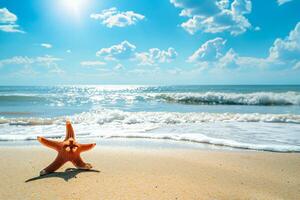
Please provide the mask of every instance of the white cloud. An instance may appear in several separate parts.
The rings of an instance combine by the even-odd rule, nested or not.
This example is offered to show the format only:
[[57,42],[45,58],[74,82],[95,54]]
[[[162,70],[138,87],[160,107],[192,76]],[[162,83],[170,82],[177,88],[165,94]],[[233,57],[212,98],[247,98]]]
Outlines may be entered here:
[[0,66],[14,64],[30,64],[34,63],[34,60],[33,59],[26,56],[14,56],[14,57],[6,59],[0,60]]
[[13,66],[16,65],[20,65],[23,67],[15,73],[22,76],[26,76],[27,74],[34,75],[38,74],[38,72],[34,71],[33,68],[36,67],[45,67],[48,69],[48,73],[61,74],[65,72],[58,66],[57,61],[61,61],[63,59],[47,55],[43,56],[34,57],[22,56],[16,56],[6,59],[0,60],[0,67],[9,65]]
[[200,1],[194,0],[170,0],[171,3],[174,4],[175,7],[182,8],[182,10],[180,14],[182,16],[186,16],[190,17],[195,15],[202,16],[210,16],[216,14],[220,11],[220,7],[215,0],[204,0]]
[[300,61],[298,61],[293,67],[294,70],[300,70]]
[[17,18],[17,17],[14,13],[10,12],[7,8],[0,8],[0,31],[9,32],[15,32],[24,33],[24,31],[20,30],[18,24],[16,24]]
[[7,24],[5,25],[0,25],[0,31],[9,32],[14,32],[25,33],[17,28],[19,28],[19,25],[13,24]]
[[118,63],[114,68],[114,70],[120,70],[124,68],[124,66],[122,64]]
[[294,29],[289,34],[286,38],[282,39],[281,38],[277,38],[270,49],[270,53],[269,57],[271,60],[284,61],[295,61],[300,59],[300,22],[298,22]]
[[240,14],[247,14],[251,13],[252,7],[252,5],[251,0],[234,0],[231,5],[231,9],[233,13]]
[[226,52],[223,47],[225,46],[225,40],[221,38],[217,38],[207,41],[201,45],[199,49],[190,56],[187,61],[192,62],[199,66],[211,67],[232,68],[246,68],[250,67],[271,68],[287,68],[300,69],[300,21],[285,39],[280,39],[282,38],[277,38],[272,45],[269,50],[269,54],[267,57],[259,58],[258,57],[242,56],[238,55],[233,49],[230,49]]
[[220,58],[218,61],[218,67],[225,68],[234,68],[238,67],[238,63],[239,57],[237,53],[232,49],[228,50],[230,51],[227,51],[225,55],[221,57]]
[[260,31],[262,29],[258,26],[257,25],[254,29],[254,31]]
[[52,45],[48,43],[41,43],[41,46],[45,48],[52,48]]
[[69,53],[73,52],[69,49],[65,52]]
[[229,68],[234,69],[243,67],[245,68],[254,67],[258,67],[262,68],[266,67],[271,63],[267,60],[269,59],[253,57],[247,57],[238,55],[235,51],[231,48],[214,63],[215,67],[225,68]]
[[205,0],[201,1],[189,0],[171,0],[169,1],[177,7],[182,8],[180,15],[182,16],[189,17],[187,21],[181,24],[184,29],[191,34],[193,34],[200,30],[205,32],[212,33],[217,33],[227,31],[234,35],[238,35],[244,32],[252,27],[249,21],[244,15],[251,13],[252,5],[250,0],[234,0],[229,7],[229,0]]
[[9,11],[7,8],[1,8],[0,11],[0,23],[15,23],[17,20],[17,16]]
[[278,5],[282,5],[288,2],[291,2],[293,0],[277,0]]
[[136,24],[139,21],[144,19],[146,17],[142,15],[134,12],[132,11],[127,11],[123,12],[116,10],[118,9],[114,7],[112,8],[103,10],[101,13],[94,13],[89,16],[93,19],[100,20],[102,23],[103,24],[110,28],[115,27],[113,26],[120,27],[124,27]]
[[170,62],[176,58],[178,54],[175,50],[175,49],[171,47],[167,49],[169,50],[161,50],[157,48],[152,48],[148,50],[148,52],[135,53],[136,58],[140,63],[140,65],[155,65],[158,63],[166,63]]
[[120,61],[125,60],[138,61],[140,66],[141,65],[156,65],[159,63],[168,63],[174,60],[177,56],[178,55],[174,48],[171,47],[166,50],[161,50],[157,48],[152,48],[145,52],[136,52],[136,46],[125,40],[119,44],[113,45],[111,47],[103,48],[96,52],[96,56],[101,57],[108,61],[115,61],[119,62],[115,69],[119,69],[124,67],[123,66],[120,62]]
[[194,52],[188,59],[188,62],[195,62],[208,61],[212,61],[218,59],[222,54],[220,53],[226,42],[227,41],[222,38],[218,37],[217,38],[210,40],[206,41],[205,43],[201,45],[199,49]]
[[83,66],[101,66],[107,64],[105,62],[99,61],[84,61],[80,62],[80,65]]
[[178,75],[182,73],[183,72],[185,71],[180,68],[176,67],[176,68],[166,70],[167,73],[174,75]]
[[205,43],[201,45],[199,49],[190,56],[187,61],[194,63],[198,66],[200,66],[204,69],[216,67],[223,68],[230,68],[232,69],[242,67],[263,67],[267,63],[266,59],[251,57],[243,57],[238,55],[232,48],[227,51],[224,51],[226,41],[222,38],[218,37],[211,40],[206,41]]
[[32,57],[22,56],[16,56],[6,59],[0,60],[0,66],[11,65],[15,64],[16,65],[24,65],[39,64],[47,66],[49,66],[54,63],[61,60],[60,58],[54,57],[49,55],[45,55],[45,56]]
[[136,46],[132,44],[125,40],[119,44],[115,45],[112,46],[107,48],[103,48],[96,52],[96,56],[104,57],[105,60],[120,60],[129,59],[133,57]]
[[56,63],[52,66],[51,67],[49,71],[51,73],[58,74],[62,74],[66,71],[63,70],[59,67],[58,67]]
[[55,57],[48,55],[44,55],[46,56],[40,56],[32,59],[37,63],[54,63],[54,62],[62,60],[63,59]]

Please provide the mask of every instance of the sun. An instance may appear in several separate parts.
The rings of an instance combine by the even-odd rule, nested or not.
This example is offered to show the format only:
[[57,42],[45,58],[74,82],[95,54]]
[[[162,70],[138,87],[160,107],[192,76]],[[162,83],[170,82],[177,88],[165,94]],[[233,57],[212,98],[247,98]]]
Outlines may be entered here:
[[59,0],[61,9],[66,13],[64,14],[66,14],[77,17],[81,17],[80,16],[84,10],[87,6],[88,4],[88,0]]

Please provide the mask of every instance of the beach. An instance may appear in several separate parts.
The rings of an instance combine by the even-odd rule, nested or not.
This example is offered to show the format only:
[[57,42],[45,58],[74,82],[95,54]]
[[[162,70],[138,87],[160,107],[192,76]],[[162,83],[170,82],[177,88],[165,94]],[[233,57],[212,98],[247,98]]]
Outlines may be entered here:
[[0,2],[0,200],[300,200],[300,0],[274,0],[270,1],[248,0],[138,0],[108,1],[85,0],[27,1],[10,0]]
[[[140,86],[78,86],[0,86],[0,199],[139,199],[168,199],[223,200],[248,199],[255,200],[278,199],[300,200],[300,86]],[[78,143],[98,143],[95,148],[83,154],[84,161],[93,164],[93,171],[76,170],[69,162],[53,174],[39,177],[39,172],[54,160],[56,152],[43,146],[36,140],[38,136],[61,141],[66,135],[66,120],[71,121]]]
[[36,140],[37,135],[55,139],[65,137],[65,120],[70,120],[74,126],[76,137],[80,139],[123,138],[145,138],[151,140],[161,140],[184,141],[223,146],[233,148],[283,152],[300,152],[300,86],[267,86],[263,85],[249,86],[198,85],[170,86],[115,85],[75,85],[71,86],[0,86],[0,145],[9,142],[28,142]]
[[85,161],[93,165],[93,171],[82,171],[74,169],[69,162],[55,173],[40,177],[38,172],[55,158],[55,151],[37,145],[28,145],[24,146],[0,146],[0,180],[0,199],[210,199],[291,199],[300,199],[300,156],[296,153],[279,153],[238,150],[221,150],[178,148],[158,148],[154,145],[148,148],[136,147],[96,146],[96,148],[81,155]]

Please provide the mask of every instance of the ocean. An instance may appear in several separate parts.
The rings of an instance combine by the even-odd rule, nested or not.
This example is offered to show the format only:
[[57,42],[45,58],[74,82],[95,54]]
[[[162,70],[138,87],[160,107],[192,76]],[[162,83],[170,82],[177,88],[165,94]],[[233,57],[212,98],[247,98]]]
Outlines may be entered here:
[[214,146],[221,146],[233,148],[283,152],[300,152],[300,86],[237,86],[212,86],[196,85],[182,86],[102,85],[76,86],[0,86],[0,145],[4,145],[9,142],[23,141],[24,143],[35,140],[37,136],[44,136],[50,138],[63,138],[65,134],[65,119],[71,119],[78,138],[86,139],[127,138],[140,138],[152,140],[168,140],[192,143],[202,143]]

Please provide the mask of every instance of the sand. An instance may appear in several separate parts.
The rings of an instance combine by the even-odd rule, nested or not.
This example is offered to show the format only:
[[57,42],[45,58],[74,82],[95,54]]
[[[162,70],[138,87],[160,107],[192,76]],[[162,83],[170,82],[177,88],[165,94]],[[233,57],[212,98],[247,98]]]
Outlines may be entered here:
[[85,161],[92,163],[95,171],[82,171],[74,169],[67,169],[73,167],[69,162],[56,173],[39,177],[39,171],[53,160],[56,154],[53,150],[35,146],[25,147],[0,147],[0,199],[111,199],[207,199],[211,200],[222,199],[264,199],[288,199],[295,200],[300,199],[300,154],[291,153],[287,154],[249,151],[222,151],[208,150],[139,148],[113,147],[115,148],[97,146],[94,150],[87,152],[82,155]]

